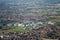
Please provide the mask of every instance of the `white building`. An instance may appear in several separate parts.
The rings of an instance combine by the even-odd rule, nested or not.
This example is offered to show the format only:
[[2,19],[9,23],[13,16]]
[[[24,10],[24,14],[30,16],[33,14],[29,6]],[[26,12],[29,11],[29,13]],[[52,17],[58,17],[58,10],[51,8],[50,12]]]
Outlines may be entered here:
[[24,24],[16,23],[15,22],[14,26],[19,26],[24,27]]
[[49,21],[48,24],[54,25],[54,22]]

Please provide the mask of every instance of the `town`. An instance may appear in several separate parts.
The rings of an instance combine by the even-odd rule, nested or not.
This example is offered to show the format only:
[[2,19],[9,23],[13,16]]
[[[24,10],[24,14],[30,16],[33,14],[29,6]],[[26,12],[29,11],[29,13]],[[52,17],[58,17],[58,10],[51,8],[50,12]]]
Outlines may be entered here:
[[0,0],[0,40],[60,40],[60,0]]
[[[51,12],[52,14],[49,14],[49,15],[42,15],[42,16],[39,16],[39,15],[25,15],[23,16],[23,15],[18,15],[16,20],[15,19],[13,19],[13,17],[11,18],[10,17],[6,18],[3,16],[3,18],[2,17],[0,18],[0,31],[1,33],[0,33],[0,38],[1,38],[1,40],[45,40],[46,39],[46,40],[49,40],[50,39],[50,40],[60,40],[60,27],[59,26],[60,26],[60,21],[59,21],[60,19],[59,18],[60,18],[60,16],[56,12]],[[3,30],[1,31],[1,30]],[[19,30],[21,30],[19,31]],[[15,17],[16,18],[16,17]],[[20,19],[19,18],[20,18]],[[19,20],[18,19],[19,19]],[[19,21],[20,20],[20,21]],[[7,30],[8,30],[8,31]],[[22,30],[22,31],[21,31]],[[27,31],[28,30],[28,31]]]

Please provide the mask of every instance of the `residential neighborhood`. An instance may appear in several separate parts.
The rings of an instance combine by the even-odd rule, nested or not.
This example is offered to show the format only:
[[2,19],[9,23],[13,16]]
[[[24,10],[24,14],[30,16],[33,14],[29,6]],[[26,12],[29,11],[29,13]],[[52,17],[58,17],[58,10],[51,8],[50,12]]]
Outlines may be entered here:
[[60,0],[0,0],[0,40],[60,40]]

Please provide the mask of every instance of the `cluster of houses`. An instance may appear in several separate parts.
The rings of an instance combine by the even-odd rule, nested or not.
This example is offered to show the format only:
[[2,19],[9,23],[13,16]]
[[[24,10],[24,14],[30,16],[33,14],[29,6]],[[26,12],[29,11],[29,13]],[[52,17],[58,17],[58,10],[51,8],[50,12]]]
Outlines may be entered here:
[[54,25],[54,22],[48,21],[49,22],[45,21],[46,22],[39,21],[41,22],[37,21],[39,22],[27,21],[29,22],[23,22],[19,23],[19,22],[6,24],[6,27],[14,27],[12,26],[17,27],[22,27],[24,29],[31,29],[29,30],[34,29],[38,29],[40,27],[44,27],[40,25],[46,24],[44,25],[49,24]]
[[[32,31],[26,32],[11,32],[7,33],[1,32],[0,35],[0,40],[56,40],[60,40],[59,36],[58,38],[55,38],[55,36],[53,34],[51,35],[49,33],[54,32],[54,31],[58,33],[58,31],[60,31],[60,30],[55,30],[57,29],[55,28],[54,28],[51,26],[46,26],[44,27],[40,29],[41,28],[37,29],[33,29]],[[45,38],[48,33],[50,35],[50,36],[46,37],[48,38]],[[50,37],[51,37],[53,38],[51,39]],[[52,37],[52,36],[53,36],[54,37]],[[59,33],[60,33],[60,32],[59,32]]]

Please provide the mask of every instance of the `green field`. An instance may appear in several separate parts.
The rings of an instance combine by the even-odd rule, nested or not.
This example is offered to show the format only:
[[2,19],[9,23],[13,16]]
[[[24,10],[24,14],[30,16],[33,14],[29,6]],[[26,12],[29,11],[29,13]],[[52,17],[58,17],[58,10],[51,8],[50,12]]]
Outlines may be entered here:
[[21,27],[15,27],[15,28],[7,30],[0,30],[0,32],[7,32],[5,33],[10,32],[28,32],[28,30],[21,29],[23,28]]

